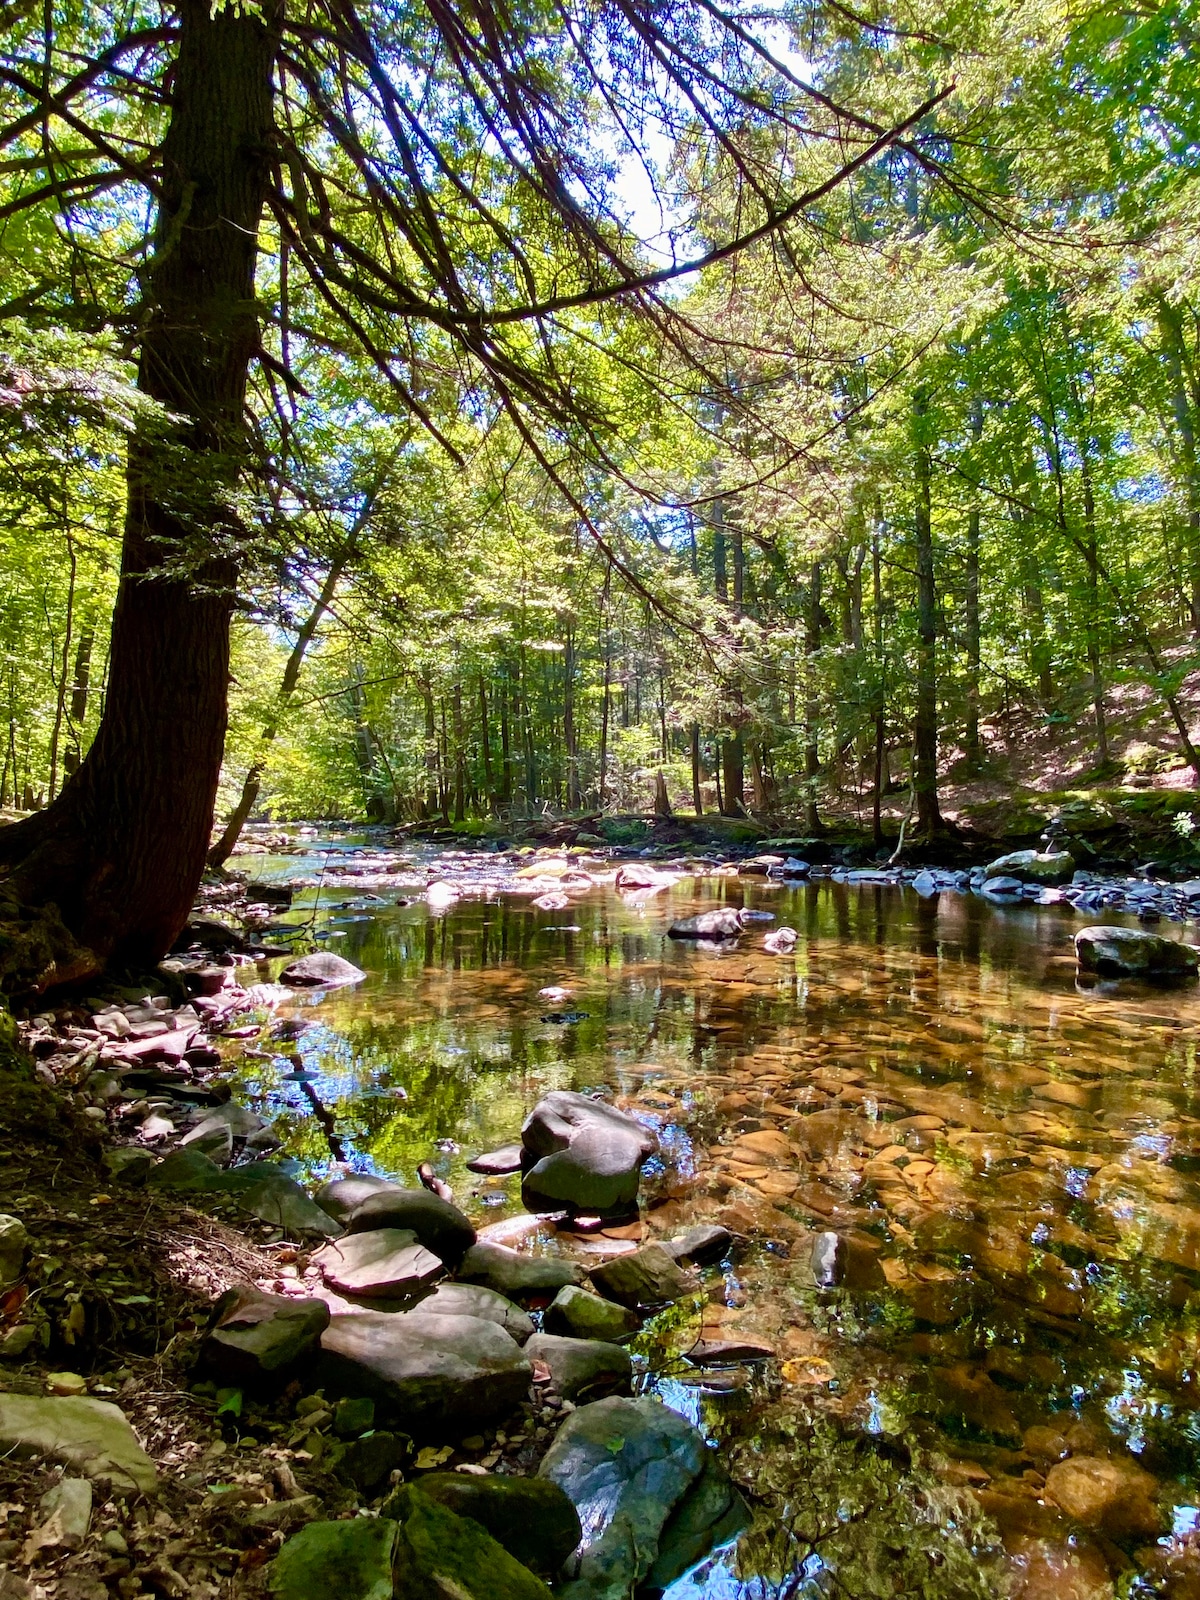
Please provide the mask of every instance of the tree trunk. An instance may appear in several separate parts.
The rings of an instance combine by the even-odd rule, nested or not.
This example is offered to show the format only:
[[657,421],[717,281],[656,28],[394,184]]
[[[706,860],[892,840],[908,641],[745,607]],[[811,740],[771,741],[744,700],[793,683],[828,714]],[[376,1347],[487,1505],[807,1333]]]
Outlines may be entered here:
[[1173,413],[1179,440],[1179,461],[1184,483],[1185,515],[1184,540],[1184,566],[1187,577],[1187,597],[1192,633],[1200,638],[1200,458],[1198,454],[1190,379],[1195,377],[1194,369],[1187,366],[1182,310],[1164,299],[1160,303],[1160,323],[1171,382]]
[[690,738],[691,746],[691,766],[693,807],[696,817],[703,817],[701,744],[699,723],[692,722]]
[[576,667],[575,662],[574,629],[568,624],[566,631],[564,662],[564,695],[563,728],[566,768],[566,807],[569,813],[576,813],[582,810],[582,800],[574,709],[575,705],[574,684]]
[[[822,570],[819,562],[814,562],[811,568],[805,616],[806,690],[805,725],[805,826],[808,833],[818,835],[824,831],[817,804],[816,787],[820,766],[817,684],[816,655],[820,647],[822,604]],[[847,625],[849,621],[849,611],[847,607]]]
[[95,641],[95,622],[90,616],[82,627],[78,638],[69,708],[70,743],[63,756],[64,772],[68,777],[80,766],[82,730],[87,718],[92,653]]
[[90,951],[41,981],[61,981],[107,961],[141,965],[161,959],[185,924],[204,866],[226,730],[230,622],[238,573],[236,542],[244,536],[230,502],[245,450],[243,415],[249,367],[260,341],[254,290],[257,241],[273,156],[272,69],[278,43],[278,6],[212,9],[208,0],[181,0],[170,118],[164,141],[154,255],[142,279],[146,312],[138,375],[139,390],[165,408],[160,420],[140,423],[128,450],[126,518],[105,711],[91,749],[52,808],[2,831],[0,859],[15,864],[6,891],[29,905],[55,902],[70,932]]
[[721,750],[724,784],[722,813],[728,816],[745,816],[744,755],[744,738],[742,730],[738,729],[734,736],[721,740]]
[[914,518],[916,551],[918,630],[916,709],[914,728],[914,779],[918,830],[927,836],[943,828],[938,798],[938,719],[936,654],[938,626],[931,510],[931,456],[924,434],[928,400],[920,393],[914,403],[914,421],[916,425]]
[[459,823],[465,822],[466,755],[462,692],[461,685],[456,685],[453,694],[454,774],[454,822]]
[[496,799],[493,783],[489,726],[489,715],[487,691],[482,672],[478,677],[478,689],[480,713],[481,741],[481,754],[483,769],[484,791],[489,812],[495,809]]
[[966,566],[965,621],[967,668],[966,699],[965,757],[970,767],[977,768],[983,758],[980,732],[980,675],[981,671],[980,584],[980,509],[972,506],[968,514]]

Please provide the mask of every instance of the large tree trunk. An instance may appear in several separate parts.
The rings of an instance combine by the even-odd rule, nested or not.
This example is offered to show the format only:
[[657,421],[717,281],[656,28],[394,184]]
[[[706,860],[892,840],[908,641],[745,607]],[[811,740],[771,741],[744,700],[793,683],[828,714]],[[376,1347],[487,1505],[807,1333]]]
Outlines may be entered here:
[[7,891],[28,905],[57,904],[70,932],[100,960],[145,964],[163,956],[185,923],[204,865],[226,730],[230,624],[242,532],[230,504],[244,449],[243,411],[249,365],[260,344],[254,294],[257,239],[268,182],[273,132],[271,73],[278,42],[276,6],[210,9],[209,0],[181,0],[170,122],[165,136],[154,256],[142,280],[147,307],[137,383],[172,419],[140,425],[129,449],[127,512],[104,715],[90,752],[47,812],[0,832],[0,860],[14,864]]

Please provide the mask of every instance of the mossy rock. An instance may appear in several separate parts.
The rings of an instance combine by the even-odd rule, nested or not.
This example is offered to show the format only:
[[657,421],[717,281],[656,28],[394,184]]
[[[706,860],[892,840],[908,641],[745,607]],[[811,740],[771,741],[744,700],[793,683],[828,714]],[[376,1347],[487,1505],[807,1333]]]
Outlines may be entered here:
[[548,1587],[471,1517],[460,1516],[420,1491],[419,1482],[397,1490],[386,1502],[386,1511],[400,1522],[395,1569],[394,1600],[430,1600],[431,1595],[454,1595],[457,1600],[552,1600]]
[[[547,1577],[554,1577],[582,1538],[579,1517],[572,1502],[558,1485],[541,1478],[437,1472],[423,1475],[412,1487],[418,1494],[460,1517],[467,1517],[477,1523],[519,1563]],[[383,1514],[391,1514],[389,1501]]]
[[281,1600],[391,1600],[395,1591],[394,1568],[400,1529],[394,1521],[382,1518],[357,1518],[350,1520],[310,1523],[287,1541],[271,1567],[268,1582],[269,1591]]

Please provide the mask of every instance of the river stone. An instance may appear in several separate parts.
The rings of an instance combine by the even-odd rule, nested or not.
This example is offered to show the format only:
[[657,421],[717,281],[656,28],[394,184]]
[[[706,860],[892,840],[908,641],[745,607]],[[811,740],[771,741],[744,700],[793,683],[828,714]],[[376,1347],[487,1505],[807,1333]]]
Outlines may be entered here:
[[578,1408],[566,1421],[539,1466],[538,1475],[561,1486],[576,1507],[585,1534],[579,1553],[566,1567],[573,1581],[558,1591],[563,1600],[627,1600],[654,1566],[664,1525],[704,1470],[708,1453],[702,1435],[685,1419],[656,1400],[613,1397]]
[[21,1219],[8,1215],[0,1215],[0,1287],[14,1282],[22,1275],[29,1240],[29,1235]]
[[733,1235],[728,1228],[715,1224],[700,1224],[675,1237],[661,1241],[663,1248],[679,1263],[685,1265],[702,1265],[721,1260],[733,1245]]
[[1070,883],[1077,865],[1069,851],[1040,852],[1028,849],[1008,853],[992,861],[985,870],[988,879],[1005,876],[1015,878],[1024,883],[1052,886]]
[[221,1181],[221,1169],[204,1153],[196,1149],[180,1148],[170,1153],[146,1175],[147,1187],[183,1191],[215,1188]]
[[1024,885],[1022,880],[1011,875],[1002,875],[986,879],[981,886],[980,892],[984,897],[1005,901],[1020,899],[1023,893]]
[[319,952],[296,959],[285,966],[278,976],[278,982],[289,987],[339,987],[357,983],[365,979],[367,974],[347,960],[330,952]]
[[730,1543],[749,1527],[753,1519],[746,1502],[733,1486],[715,1453],[709,1450],[700,1475],[670,1516],[660,1535],[656,1559],[644,1582],[645,1589],[652,1593],[668,1589],[686,1573],[716,1550]]
[[1200,958],[1191,946],[1142,930],[1116,926],[1093,925],[1082,929],[1074,938],[1076,957],[1081,969],[1105,975],[1150,976],[1189,975],[1196,973]]
[[629,1392],[632,1376],[632,1363],[628,1351],[619,1345],[597,1340],[555,1336],[547,1333],[536,1333],[527,1341],[524,1353],[531,1362],[542,1362],[550,1369],[552,1387],[565,1400],[575,1401],[581,1396],[588,1398],[616,1392]]
[[478,1174],[495,1176],[509,1174],[520,1170],[522,1164],[523,1146],[518,1142],[500,1148],[494,1151],[482,1153],[466,1163],[467,1169]]
[[414,1294],[439,1278],[445,1270],[441,1260],[419,1243],[411,1230],[382,1228],[366,1232],[350,1234],[326,1245],[312,1258],[327,1284],[339,1293],[380,1299],[403,1298]]
[[[470,1517],[522,1564],[548,1578],[554,1577],[579,1543],[583,1532],[574,1505],[559,1486],[545,1478],[434,1472],[422,1475],[414,1487],[423,1497],[445,1507],[459,1517]],[[381,1509],[381,1515],[392,1516],[390,1499]]]
[[340,1447],[333,1459],[333,1465],[337,1475],[365,1492],[374,1491],[395,1470],[404,1466],[412,1454],[412,1441],[407,1434],[397,1434],[387,1430],[377,1430],[349,1441]]
[[524,1343],[534,1331],[533,1321],[526,1313],[500,1293],[482,1285],[455,1282],[442,1284],[414,1308],[424,1315],[451,1315],[480,1317],[498,1324],[519,1344]]
[[321,1300],[270,1295],[247,1286],[228,1290],[215,1305],[213,1322],[201,1348],[200,1365],[215,1377],[236,1386],[286,1377],[317,1351],[321,1336],[330,1321],[329,1309]]
[[579,1284],[585,1275],[583,1269],[571,1262],[551,1257],[531,1255],[497,1243],[478,1241],[467,1252],[458,1268],[457,1277],[464,1282],[481,1284],[513,1300],[538,1299],[555,1296],[564,1286]]
[[296,1181],[268,1163],[256,1163],[260,1173],[253,1182],[246,1182],[245,1175],[251,1170],[242,1167],[221,1175],[218,1186],[232,1190],[241,1209],[282,1230],[291,1238],[301,1238],[312,1235],[335,1236],[340,1232],[338,1225],[307,1193]]
[[349,1233],[354,1234],[381,1229],[407,1229],[412,1231],[420,1243],[450,1267],[458,1266],[466,1252],[475,1242],[475,1232],[467,1218],[451,1203],[424,1189],[408,1189],[394,1188],[367,1195],[351,1212],[346,1223]]
[[1075,1520],[1112,1538],[1153,1538],[1164,1530],[1163,1516],[1155,1503],[1158,1487],[1154,1478],[1131,1462],[1084,1456],[1074,1456],[1051,1467],[1046,1476],[1045,1495]]
[[227,1122],[214,1118],[207,1118],[184,1135],[180,1142],[181,1147],[195,1149],[206,1155],[218,1166],[227,1166],[233,1159],[233,1131]]
[[679,1300],[694,1290],[696,1284],[661,1244],[652,1243],[631,1254],[620,1256],[590,1271],[592,1284],[602,1296],[630,1308],[648,1307]]
[[392,1600],[394,1564],[399,1533],[397,1522],[382,1518],[356,1518],[349,1520],[310,1523],[288,1540],[270,1567],[269,1591],[283,1600],[366,1600]]
[[668,937],[678,940],[692,939],[701,940],[717,940],[739,937],[745,925],[738,910],[731,908],[718,908],[673,923],[668,930]]
[[354,1174],[331,1180],[318,1189],[314,1197],[316,1203],[338,1222],[345,1224],[349,1216],[360,1203],[371,1195],[383,1192],[404,1192],[401,1186],[381,1177],[369,1174]]
[[602,1213],[624,1207],[636,1200],[642,1163],[657,1147],[657,1138],[633,1118],[597,1100],[571,1091],[557,1090],[542,1098],[521,1128],[526,1167],[522,1188],[530,1210],[537,1210],[539,1200]]
[[92,1484],[85,1478],[65,1477],[40,1498],[39,1511],[47,1520],[36,1532],[35,1538],[39,1546],[49,1546],[72,1550],[78,1549],[85,1541],[90,1524],[93,1504]]
[[0,1451],[10,1451],[17,1456],[47,1456],[64,1462],[90,1478],[107,1477],[118,1491],[153,1494],[158,1487],[154,1465],[138,1442],[122,1411],[114,1404],[87,1397],[57,1398],[0,1393]]
[[395,1573],[395,1600],[552,1600],[545,1583],[517,1560],[475,1518],[458,1515],[446,1505],[422,1493],[419,1482],[402,1488],[387,1501],[400,1522]]
[[585,1340],[599,1340],[611,1343],[636,1331],[640,1321],[632,1311],[574,1285],[565,1285],[544,1313],[543,1325],[547,1333],[564,1335]]
[[404,1426],[416,1429],[465,1426],[474,1432],[478,1425],[510,1413],[526,1398],[532,1370],[520,1347],[498,1323],[477,1316],[425,1314],[418,1310],[410,1313],[367,1311],[333,1315],[323,1337],[316,1379],[333,1395],[367,1396]]

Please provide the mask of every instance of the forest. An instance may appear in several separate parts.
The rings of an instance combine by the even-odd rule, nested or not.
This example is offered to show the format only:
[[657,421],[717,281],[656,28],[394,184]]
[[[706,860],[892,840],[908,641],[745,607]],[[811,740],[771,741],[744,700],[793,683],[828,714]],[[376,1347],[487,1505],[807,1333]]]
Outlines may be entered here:
[[0,0],[0,1600],[835,1600],[1194,1600],[1200,1592],[1200,1108],[1195,1049],[1200,1020],[1200,11],[1195,0],[763,0]]

